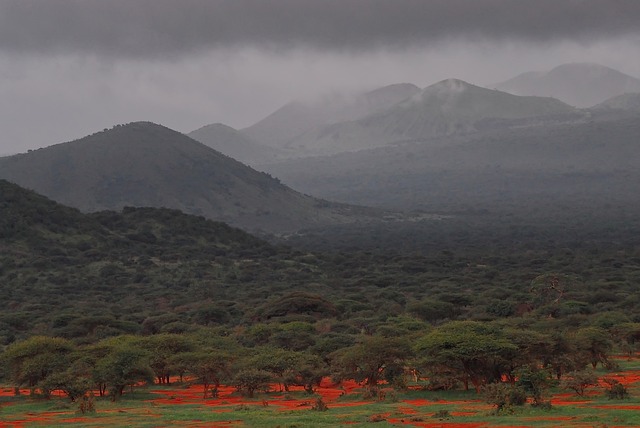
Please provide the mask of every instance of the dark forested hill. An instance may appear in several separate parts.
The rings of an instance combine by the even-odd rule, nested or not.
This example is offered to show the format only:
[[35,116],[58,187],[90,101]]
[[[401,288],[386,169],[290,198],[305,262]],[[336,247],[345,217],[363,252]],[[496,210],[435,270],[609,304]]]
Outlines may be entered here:
[[88,214],[61,205],[6,181],[0,179],[0,297],[3,303],[0,313],[0,334],[6,338],[33,331],[34,327],[44,322],[54,334],[77,335],[140,331],[142,320],[153,314],[181,312],[184,319],[197,318],[202,310],[224,319],[234,308],[220,301],[241,292],[247,299],[251,294],[251,285],[266,281],[276,286],[279,281],[293,281],[296,271],[275,273],[274,265],[288,253],[242,231],[224,224],[185,214],[175,210],[151,208],[126,208],[120,213],[110,211]]
[[114,209],[118,210],[125,206],[167,207],[225,222],[248,229],[273,232],[292,231],[303,227],[352,221],[368,214],[364,210],[333,204],[297,193],[266,174],[258,172],[182,134],[162,126],[146,122],[137,122],[112,128],[75,141],[0,159],[0,177],[36,191],[61,203],[87,211]]

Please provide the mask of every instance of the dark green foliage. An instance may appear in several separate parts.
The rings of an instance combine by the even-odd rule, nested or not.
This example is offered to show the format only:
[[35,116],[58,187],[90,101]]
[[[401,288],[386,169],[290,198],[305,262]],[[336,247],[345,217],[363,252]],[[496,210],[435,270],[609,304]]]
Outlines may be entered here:
[[533,406],[549,407],[549,403],[545,402],[544,399],[547,392],[550,388],[556,384],[549,370],[543,369],[533,366],[524,366],[515,372],[517,379],[516,386],[520,388],[524,391],[531,397]]
[[[427,389],[445,389],[489,385],[505,378],[521,387],[504,396],[507,403],[517,403],[522,389],[540,406],[545,405],[545,392],[554,379],[570,381],[589,363],[610,368],[612,352],[634,352],[639,339],[640,301],[634,288],[639,279],[640,248],[633,220],[603,229],[595,221],[584,223],[581,230],[590,239],[577,239],[564,222],[516,227],[508,217],[498,225],[475,214],[433,222],[345,230],[336,237],[329,231],[289,239],[298,249],[272,244],[225,225],[170,210],[126,208],[121,213],[107,212],[83,215],[6,184],[12,199],[5,207],[21,227],[0,240],[0,296],[5,304],[0,311],[0,340],[7,345],[0,375],[15,384],[29,385],[43,394],[59,388],[78,401],[89,386],[116,397],[137,382],[167,382],[174,376],[202,381],[206,397],[215,394],[218,384],[233,381],[242,393],[252,394],[274,383],[303,386],[309,394],[326,374],[366,383],[371,397],[377,397],[376,387],[383,379],[391,387],[402,389],[416,368],[428,379]],[[16,351],[40,342],[63,343],[30,356]],[[38,337],[36,333],[65,338]],[[24,203],[24,219],[18,218]]]
[[364,382],[370,390],[374,390],[382,379],[390,383],[394,383],[398,377],[402,375],[403,363],[413,355],[409,342],[404,338],[386,338],[378,336],[364,336],[353,346],[336,351],[330,356],[332,368],[336,371],[335,377],[339,379],[352,379],[358,382]]
[[497,382],[485,385],[482,390],[485,401],[495,407],[495,412],[499,413],[511,408],[513,406],[520,406],[526,404],[526,392],[522,388],[506,383]]
[[470,381],[478,392],[484,384],[496,380],[507,371],[508,363],[516,357],[518,348],[497,326],[478,322],[464,321],[445,324],[420,339],[416,344],[417,354],[424,359],[423,365],[433,372],[443,371],[451,374],[465,384],[467,390]]
[[273,379],[271,374],[267,372],[253,369],[246,369],[238,372],[232,381],[232,385],[236,387],[239,392],[251,398],[253,398],[256,391],[264,391],[268,390],[269,384]]
[[2,364],[8,368],[7,373],[11,381],[17,386],[26,386],[34,390],[38,387],[44,395],[48,395],[56,382],[46,382],[50,378],[61,374],[71,362],[70,357],[75,347],[70,341],[64,339],[39,336],[34,336],[22,342],[12,344],[5,349],[2,355]]
[[610,399],[625,399],[629,397],[627,387],[617,380],[612,378],[604,378],[603,381],[606,385],[605,390],[605,395]]

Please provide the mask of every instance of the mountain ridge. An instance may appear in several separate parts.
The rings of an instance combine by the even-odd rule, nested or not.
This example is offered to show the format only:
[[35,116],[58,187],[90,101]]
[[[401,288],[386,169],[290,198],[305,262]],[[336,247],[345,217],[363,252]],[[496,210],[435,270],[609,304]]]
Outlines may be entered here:
[[330,155],[345,151],[355,151],[409,141],[425,140],[449,135],[470,133],[490,125],[491,120],[509,120],[529,118],[539,118],[542,122],[548,117],[563,115],[579,115],[578,110],[558,100],[548,97],[527,97],[514,95],[473,85],[458,79],[447,79],[427,87],[389,108],[358,120],[331,124],[308,132],[288,144],[287,148],[295,154],[303,153],[303,156]]
[[588,108],[615,96],[631,92],[640,92],[640,79],[631,76],[609,67],[593,63],[570,63],[560,65],[548,71],[524,73],[513,78],[490,86],[503,91],[519,95],[553,96],[571,105],[581,108]]
[[166,207],[224,222],[253,231],[260,230],[275,233],[289,232],[328,223],[353,221],[359,216],[367,216],[372,213],[363,208],[331,203],[295,192],[267,174],[256,171],[176,131],[150,122],[136,122],[117,126],[71,142],[63,143],[23,154],[0,159],[0,177],[36,191],[60,203],[86,211],[119,210],[126,206]]
[[227,125],[220,123],[213,123],[215,124],[206,125],[186,134],[191,138],[204,144],[232,158],[248,165],[252,165],[260,163],[276,161],[282,156],[279,150],[254,141],[239,131]]
[[294,101],[286,104],[258,122],[239,131],[244,135],[261,143],[269,146],[279,148],[291,140],[314,128],[339,121],[354,120],[384,109],[407,98],[420,89],[411,83],[400,83],[386,86],[362,93],[349,96],[326,96],[322,99],[310,102]]

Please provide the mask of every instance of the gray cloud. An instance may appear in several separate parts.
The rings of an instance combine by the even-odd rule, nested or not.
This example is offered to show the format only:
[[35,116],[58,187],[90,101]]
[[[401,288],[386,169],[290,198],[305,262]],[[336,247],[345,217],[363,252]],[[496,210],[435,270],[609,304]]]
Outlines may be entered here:
[[306,48],[351,51],[371,50],[383,47],[415,46],[454,38],[543,42],[562,40],[587,43],[603,37],[613,38],[640,33],[640,1],[634,0],[198,0],[0,0],[0,51],[24,54],[46,54],[67,53],[149,58],[186,54],[194,51],[243,46],[268,47],[277,49]]

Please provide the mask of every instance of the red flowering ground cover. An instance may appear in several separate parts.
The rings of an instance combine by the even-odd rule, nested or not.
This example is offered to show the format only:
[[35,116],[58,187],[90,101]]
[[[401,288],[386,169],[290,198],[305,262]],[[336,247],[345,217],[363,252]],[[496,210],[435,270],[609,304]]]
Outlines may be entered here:
[[[234,388],[221,385],[215,398],[203,398],[203,385],[155,385],[148,389],[154,397],[144,401],[148,406],[139,406],[130,402],[123,402],[124,407],[115,410],[103,409],[99,411],[100,423],[108,424],[112,419],[115,426],[123,420],[124,415],[135,415],[148,421],[151,417],[161,419],[169,406],[191,405],[202,406],[212,412],[221,413],[232,413],[239,407],[267,408],[276,412],[283,411],[308,410],[313,406],[318,394],[330,409],[335,409],[336,425],[363,424],[361,412],[358,421],[354,421],[356,413],[351,414],[349,409],[373,404],[373,400],[361,400],[358,395],[365,390],[354,382],[333,383],[326,378],[317,389],[316,394],[307,396],[300,387],[291,387],[289,391],[281,391],[279,385],[272,385],[272,393],[253,399],[248,399],[237,394]],[[451,400],[406,399],[388,406],[393,412],[374,415],[390,423],[400,426],[432,428],[482,428],[494,426],[487,422],[467,422],[455,421],[456,418],[488,415],[492,407],[479,399]],[[95,425],[98,421],[91,416],[76,415],[74,407],[60,411],[31,412],[4,419],[0,408],[0,428],[61,425]],[[588,390],[583,398],[571,393],[557,393],[551,399],[553,406],[569,406],[608,411],[621,411],[638,412],[640,407],[637,403],[614,402],[608,403],[593,403],[594,399],[602,395],[602,384]],[[594,425],[580,422],[580,416],[562,416],[550,414],[536,417],[520,417],[517,424],[508,427],[545,426],[590,427]],[[183,421],[180,425],[194,428],[205,427],[221,428],[244,425],[240,414],[237,419],[217,422]],[[633,370],[606,376],[615,379],[630,388],[640,389],[640,371]],[[446,406],[453,420],[433,418],[435,407]],[[14,397],[14,388],[0,388],[0,397]],[[22,389],[19,394],[28,396],[30,390]],[[12,405],[12,400],[5,400],[3,407]]]

